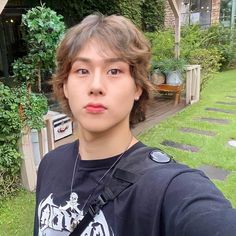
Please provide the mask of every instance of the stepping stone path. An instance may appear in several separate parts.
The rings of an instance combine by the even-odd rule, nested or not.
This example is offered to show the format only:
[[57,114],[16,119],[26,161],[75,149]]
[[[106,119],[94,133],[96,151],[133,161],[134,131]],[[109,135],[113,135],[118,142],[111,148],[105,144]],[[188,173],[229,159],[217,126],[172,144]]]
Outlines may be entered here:
[[185,144],[178,143],[170,140],[164,140],[161,144],[165,146],[167,146],[182,150],[187,151],[194,152],[198,152],[200,149],[197,147]]
[[205,110],[219,112],[230,114],[236,114],[236,111],[228,110],[221,109],[217,108],[205,108]]
[[224,124],[228,124],[231,122],[229,120],[225,119],[210,118],[204,117],[199,118],[201,119],[197,119],[201,121],[206,121],[211,123]]
[[202,166],[198,168],[196,168],[204,172],[208,178],[212,179],[216,179],[219,180],[224,181],[226,178],[230,173],[230,171],[227,171],[222,169],[207,165],[204,165]]
[[190,128],[181,128],[180,130],[181,132],[190,133],[198,134],[203,135],[210,136],[214,136],[217,134],[211,131],[199,130],[200,129]]
[[[226,170],[209,165],[204,165],[197,168],[202,171],[211,179],[215,179],[219,180],[224,181],[226,178],[230,173],[230,171],[226,171]],[[165,146],[167,146],[171,147],[185,151],[194,152],[199,152],[200,148],[198,147],[180,143],[172,141],[173,140],[164,140],[161,144]],[[194,128],[183,127],[179,129],[179,131],[185,133],[190,133],[208,136],[216,136],[216,133],[211,131],[202,130]],[[213,118],[205,117],[201,117],[196,119],[199,121],[204,121],[212,123],[221,124],[229,124],[231,120],[225,119]],[[205,110],[209,111],[226,113],[229,114],[236,114],[236,110],[227,110],[218,108],[206,107]],[[218,101],[215,103],[219,104],[228,105],[232,105],[236,106],[236,102],[230,102]],[[229,140],[227,144],[231,146],[232,147],[236,148],[236,140]],[[226,96],[229,98],[236,98],[236,96]]]
[[229,102],[218,101],[215,103],[219,104],[228,105],[236,105],[236,102]]
[[228,145],[230,145],[232,147],[236,148],[236,140],[230,140],[229,142],[228,140]]

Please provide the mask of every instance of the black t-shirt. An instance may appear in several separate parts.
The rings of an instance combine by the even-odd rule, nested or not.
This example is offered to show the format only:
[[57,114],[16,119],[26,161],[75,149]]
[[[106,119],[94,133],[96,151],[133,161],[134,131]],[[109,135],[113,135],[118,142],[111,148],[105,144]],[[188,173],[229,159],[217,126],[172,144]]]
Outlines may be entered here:
[[[236,236],[236,212],[229,203],[205,175],[201,172],[176,163],[166,164],[145,173],[139,181],[121,193],[116,199],[105,206],[89,225],[81,235],[118,236],[198,236],[202,235],[211,236]],[[36,196],[36,205],[34,235],[37,236],[68,236],[72,230],[71,226],[74,220],[82,219],[90,203],[101,191],[103,184],[98,182],[119,156],[112,157],[101,160],[83,160],[77,159],[78,145],[78,140],[76,142],[62,146],[47,154],[42,161],[39,168]],[[127,151],[122,158],[129,158],[129,154],[141,147],[145,145],[140,142],[138,142]]]

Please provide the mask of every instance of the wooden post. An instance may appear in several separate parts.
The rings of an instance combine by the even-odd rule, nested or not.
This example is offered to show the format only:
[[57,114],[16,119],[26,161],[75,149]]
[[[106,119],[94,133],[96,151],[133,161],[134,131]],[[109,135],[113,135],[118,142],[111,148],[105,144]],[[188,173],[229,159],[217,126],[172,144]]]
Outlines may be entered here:
[[192,104],[199,101],[200,97],[200,65],[188,65],[186,68],[187,77],[186,78],[186,104]]
[[175,18],[175,57],[178,59],[180,55],[180,7],[181,1],[179,0],[168,0],[170,6],[174,14]]

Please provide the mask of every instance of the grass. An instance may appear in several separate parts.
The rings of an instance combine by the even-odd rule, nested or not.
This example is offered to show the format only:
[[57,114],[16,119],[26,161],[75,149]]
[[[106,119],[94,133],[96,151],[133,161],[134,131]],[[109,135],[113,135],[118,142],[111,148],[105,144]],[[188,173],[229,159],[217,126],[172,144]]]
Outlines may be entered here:
[[9,198],[0,203],[0,236],[28,236],[33,235],[34,208],[35,202],[34,198],[34,193],[30,193],[22,190],[18,192],[16,196],[9,197]]
[[[236,139],[236,115],[212,112],[204,110],[207,107],[213,107],[231,110],[236,110],[236,106],[216,104],[216,101],[236,102],[236,98],[225,98],[229,95],[236,96],[236,70],[232,70],[223,73],[219,73],[214,80],[210,81],[208,85],[201,95],[201,99],[198,103],[188,107],[184,110],[154,127],[139,137],[143,142],[149,145],[159,147],[175,157],[177,161],[184,163],[192,167],[198,167],[204,164],[212,165],[218,167],[231,171],[231,173],[225,181],[214,181],[228,199],[230,200],[234,207],[236,207],[236,149],[227,146],[228,139]],[[0,236],[28,236],[33,234],[34,204],[34,193],[29,193],[21,190],[17,195],[6,200],[0,204]],[[167,139],[196,146],[200,148],[200,153],[191,153],[160,145],[163,140]],[[195,134],[188,134],[179,132],[180,127],[188,127],[217,132],[216,137],[207,137]],[[198,117],[211,117],[231,120],[231,124],[223,125],[212,124],[205,122],[200,122],[194,119]]]
[[[236,70],[232,70],[225,72],[219,73],[214,80],[211,80],[201,94],[201,101],[195,104],[187,107],[176,115],[168,119],[142,134],[139,138],[145,143],[152,146],[156,146],[164,150],[171,155],[175,157],[176,160],[192,167],[196,168],[202,165],[210,165],[231,171],[231,173],[225,181],[214,181],[214,182],[231,202],[235,208],[236,206],[236,148],[229,147],[226,142],[232,139],[236,139],[236,114],[226,114],[218,112],[214,112],[205,110],[206,107],[220,108],[227,110],[236,111],[236,105],[224,105],[216,103],[217,101],[232,102],[236,102],[236,98],[229,98],[226,96],[236,96]],[[195,146],[200,148],[200,152],[196,153],[191,153],[160,145],[165,140],[170,140]],[[197,134],[183,133],[178,130],[183,127],[194,128],[216,132],[217,136],[210,137]],[[197,121],[201,117],[207,117],[223,119],[228,119],[231,123],[226,125]]]

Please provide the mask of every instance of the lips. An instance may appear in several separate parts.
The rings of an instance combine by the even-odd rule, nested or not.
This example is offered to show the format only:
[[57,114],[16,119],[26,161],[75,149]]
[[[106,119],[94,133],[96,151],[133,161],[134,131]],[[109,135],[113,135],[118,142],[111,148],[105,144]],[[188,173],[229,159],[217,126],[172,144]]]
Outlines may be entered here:
[[86,111],[89,113],[101,113],[105,111],[106,110],[108,109],[103,105],[101,104],[95,104],[89,103],[91,104],[87,104],[85,107]]

